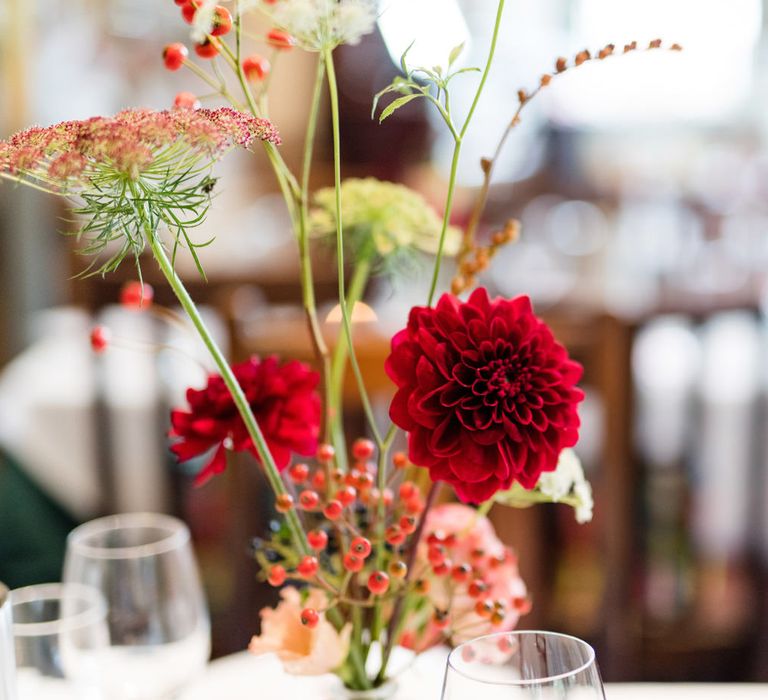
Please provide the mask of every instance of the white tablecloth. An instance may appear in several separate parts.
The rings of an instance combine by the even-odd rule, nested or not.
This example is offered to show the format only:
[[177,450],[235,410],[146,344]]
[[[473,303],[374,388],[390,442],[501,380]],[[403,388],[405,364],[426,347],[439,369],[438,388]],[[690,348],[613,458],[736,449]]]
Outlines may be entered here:
[[[230,700],[323,700],[332,696],[333,678],[303,678],[286,675],[275,657],[254,657],[247,653],[240,653],[212,662],[203,676],[192,685],[181,700],[212,700],[223,698]],[[768,700],[768,684],[606,684],[606,700]],[[439,700],[445,654],[438,649],[420,656],[403,678],[402,689],[396,700]]]

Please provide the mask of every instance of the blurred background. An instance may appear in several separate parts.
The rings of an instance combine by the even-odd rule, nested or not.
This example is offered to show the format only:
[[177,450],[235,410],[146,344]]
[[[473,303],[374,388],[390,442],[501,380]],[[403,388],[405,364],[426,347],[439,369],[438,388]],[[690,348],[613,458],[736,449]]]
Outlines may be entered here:
[[[764,0],[540,0],[535,3],[509,0],[497,61],[463,152],[455,223],[465,221],[481,178],[480,158],[491,154],[517,105],[517,88],[533,89],[557,56],[660,37],[684,45],[684,53],[640,52],[568,71],[526,108],[499,164],[480,236],[488,236],[512,216],[522,220],[522,240],[496,257],[481,282],[500,295],[528,294],[561,340],[586,367],[582,438],[578,450],[597,494],[595,520],[579,527],[565,506],[491,513],[503,537],[518,548],[535,607],[522,626],[571,632],[598,645],[605,680],[768,681],[768,276],[768,33]],[[193,339],[150,316],[119,307],[120,285],[136,276],[129,263],[110,277],[73,278],[86,265],[66,231],[68,214],[49,198],[5,183],[0,190],[0,578],[11,587],[59,578],[64,536],[73,525],[107,511],[150,510],[181,514],[193,529],[214,618],[214,654],[244,649],[270,593],[258,584],[248,541],[270,524],[271,503],[255,467],[243,463],[201,490],[190,487],[195,466],[179,468],[167,451],[168,408],[183,402],[184,387],[205,381],[204,355]],[[168,107],[179,90],[203,90],[193,74],[164,71],[160,51],[170,41],[188,41],[188,31],[171,0],[0,0],[0,138],[26,125],[114,112],[126,106]],[[424,105],[412,102],[381,126],[370,118],[371,98],[396,75],[394,60],[415,38],[414,61],[432,65],[465,38],[464,66],[483,64],[496,8],[495,0],[391,0],[382,11],[380,31],[337,53],[342,93],[344,174],[406,182],[441,208],[451,150],[449,135]],[[217,236],[202,256],[209,280],[203,284],[187,259],[180,268],[234,360],[269,352],[310,360],[299,298],[295,245],[265,158],[234,156],[221,166],[217,200],[200,239]],[[383,420],[391,388],[381,368],[392,332],[403,326],[408,308],[426,298],[425,274],[405,280],[373,282],[365,295],[378,319],[357,324],[361,358]],[[269,112],[282,133],[286,161],[298,164],[315,57],[295,51],[274,66]],[[335,280],[321,250],[315,265],[323,314],[332,308]],[[333,182],[327,123],[322,131],[313,185]],[[92,355],[87,336],[95,322],[110,327],[116,346],[105,355]],[[466,112],[476,84],[471,76],[455,82],[455,110]],[[359,407],[350,386],[347,419],[362,431]],[[254,21],[251,34],[262,37],[267,26]],[[156,300],[173,303],[159,283]],[[325,329],[331,339],[338,330],[330,319]]]

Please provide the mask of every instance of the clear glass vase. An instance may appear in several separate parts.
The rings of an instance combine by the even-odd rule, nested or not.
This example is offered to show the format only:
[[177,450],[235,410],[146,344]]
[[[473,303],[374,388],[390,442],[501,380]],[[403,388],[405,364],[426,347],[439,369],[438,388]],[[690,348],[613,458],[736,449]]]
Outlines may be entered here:
[[396,698],[398,689],[398,680],[395,678],[386,682],[379,687],[368,690],[354,690],[344,687],[340,680],[338,686],[333,688],[326,697],[326,700],[393,700]]

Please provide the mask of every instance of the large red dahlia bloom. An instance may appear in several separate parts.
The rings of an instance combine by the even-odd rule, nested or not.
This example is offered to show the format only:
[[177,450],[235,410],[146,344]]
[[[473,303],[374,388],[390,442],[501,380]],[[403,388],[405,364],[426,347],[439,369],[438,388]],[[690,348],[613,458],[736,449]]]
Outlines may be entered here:
[[[255,357],[233,367],[233,371],[247,398],[277,466],[281,470],[288,465],[292,452],[307,456],[315,453],[317,448],[321,413],[320,397],[316,391],[320,375],[296,360],[281,365],[276,357],[269,357],[262,361]],[[258,458],[254,445],[247,432],[245,425],[221,376],[211,375],[205,388],[200,390],[187,389],[187,400],[191,410],[172,410],[170,436],[182,438],[172,445],[171,449],[180,461],[185,461],[216,448],[212,458],[196,477],[195,485],[201,485],[226,468],[226,448],[236,451],[249,451]]]
[[411,311],[407,328],[395,335],[385,369],[398,388],[389,410],[393,422],[409,433],[409,457],[414,464],[429,468],[432,479],[450,483],[464,502],[480,503],[516,481],[526,488],[533,488],[542,472],[555,470],[561,450],[577,443],[579,422],[576,405],[583,399],[583,392],[575,386],[583,371],[579,364],[569,359],[566,349],[556,342],[549,328],[533,314],[529,297],[489,299],[486,289],[478,288],[465,303],[448,293],[442,297],[435,308],[417,307]]

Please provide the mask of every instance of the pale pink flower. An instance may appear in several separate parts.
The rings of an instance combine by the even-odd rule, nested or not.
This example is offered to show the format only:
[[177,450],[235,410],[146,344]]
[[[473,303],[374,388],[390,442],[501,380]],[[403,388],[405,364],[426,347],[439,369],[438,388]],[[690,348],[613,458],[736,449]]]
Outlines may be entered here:
[[351,628],[348,624],[339,633],[321,612],[319,623],[313,629],[303,625],[300,620],[301,611],[306,608],[313,608],[319,611],[327,604],[327,596],[319,589],[310,589],[309,596],[303,601],[297,588],[288,586],[281,590],[282,600],[275,609],[265,608],[261,611],[262,627],[261,634],[253,637],[249,645],[249,651],[256,655],[274,653],[280,658],[286,671],[295,675],[318,675],[330,672],[339,667],[346,658],[349,648]]
[[[456,585],[449,576],[433,576],[427,597],[433,606],[420,617],[413,615],[404,635],[406,645],[420,651],[449,638],[450,642],[456,644],[484,634],[512,630],[517,624],[519,619],[530,607],[525,584],[520,576],[515,554],[499,540],[490,521],[471,507],[461,504],[442,504],[434,507],[428,514],[425,529],[425,535],[438,532],[446,536],[455,536],[455,543],[448,548],[448,555],[454,564],[470,563],[473,568],[472,580],[479,579],[485,582],[487,588],[480,598],[469,596],[467,584]],[[503,620],[495,623],[474,611],[478,600],[498,601],[504,604]],[[427,542],[422,540],[417,556],[417,570],[429,569]],[[433,610],[447,611],[450,624],[445,630],[439,629],[431,619]]]

